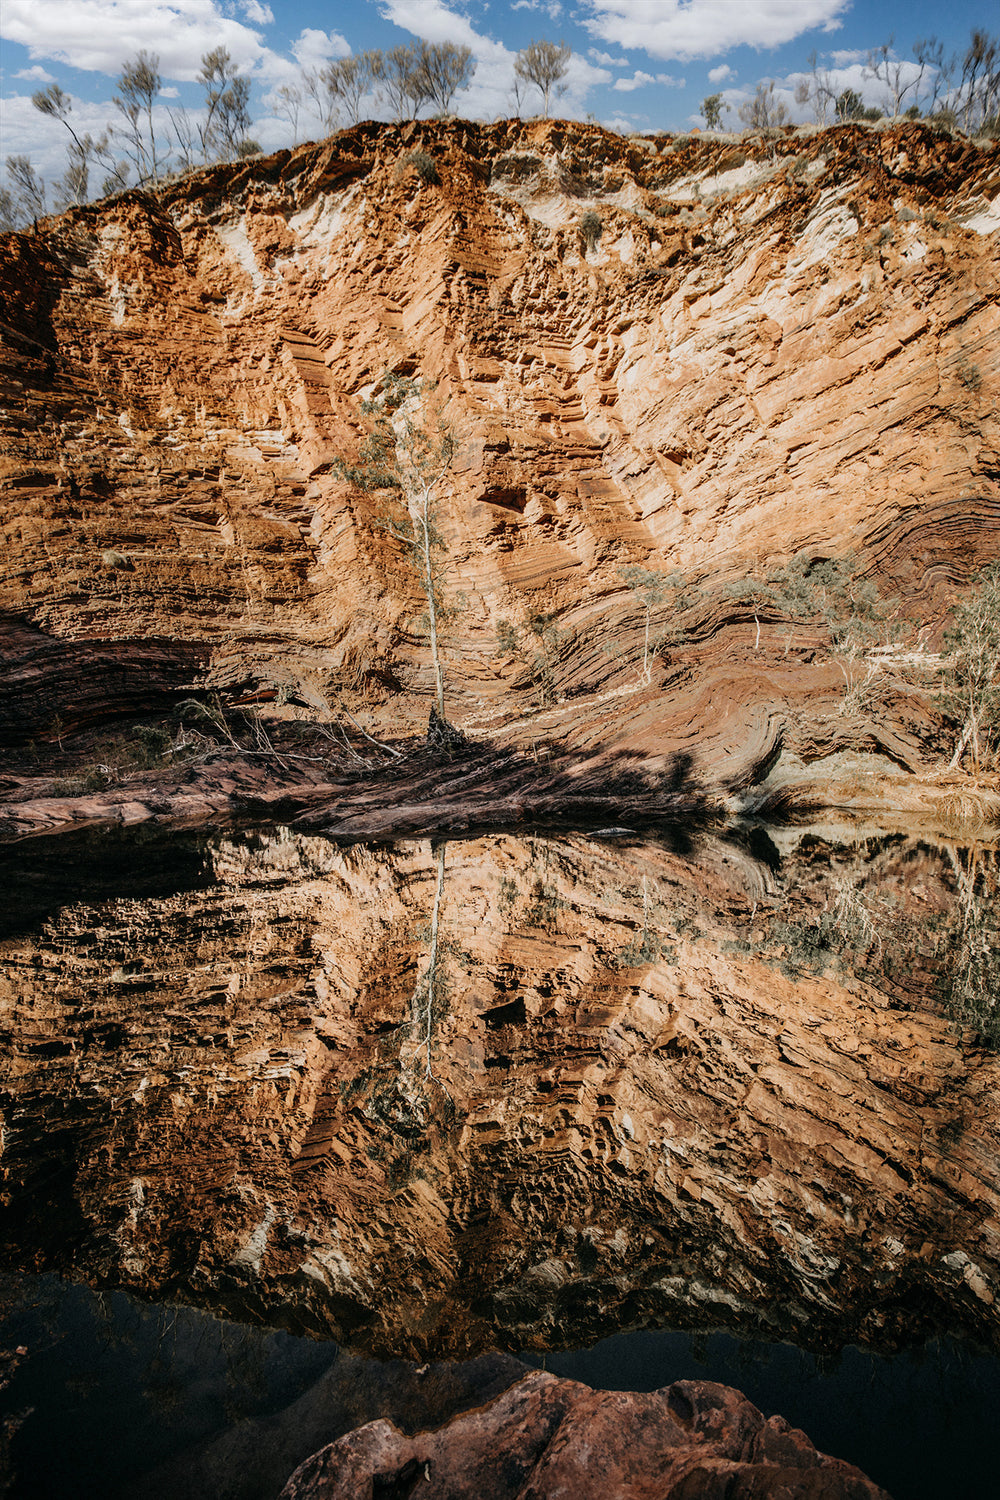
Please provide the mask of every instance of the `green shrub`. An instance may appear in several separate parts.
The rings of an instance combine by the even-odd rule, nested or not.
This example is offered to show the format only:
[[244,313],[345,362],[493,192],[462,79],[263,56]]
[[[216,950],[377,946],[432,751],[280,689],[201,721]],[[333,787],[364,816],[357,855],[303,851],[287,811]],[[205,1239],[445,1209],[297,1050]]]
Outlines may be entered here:
[[441,179],[436,161],[430,154],[422,150],[417,149],[404,156],[400,163],[400,173],[408,167],[413,168],[424,183],[431,184],[439,184]]
[[581,240],[588,251],[593,251],[601,237],[603,229],[603,224],[599,215],[592,210],[588,210],[581,218],[578,228]]

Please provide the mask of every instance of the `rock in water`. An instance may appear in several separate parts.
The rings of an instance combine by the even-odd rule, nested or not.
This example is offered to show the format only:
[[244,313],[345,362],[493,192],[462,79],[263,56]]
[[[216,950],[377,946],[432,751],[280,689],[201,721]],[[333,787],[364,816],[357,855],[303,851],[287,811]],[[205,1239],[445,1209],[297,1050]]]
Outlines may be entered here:
[[601,1391],[535,1371],[480,1408],[458,1415],[438,1429],[409,1437],[385,1419],[369,1423],[318,1452],[295,1471],[282,1492],[281,1500],[357,1500],[361,1496],[425,1497],[430,1500],[543,1500],[556,1496],[582,1500],[750,1500],[888,1500],[887,1494],[850,1464],[818,1452],[806,1435],[777,1416],[766,1419],[740,1392],[711,1382],[681,1381],[653,1393]]

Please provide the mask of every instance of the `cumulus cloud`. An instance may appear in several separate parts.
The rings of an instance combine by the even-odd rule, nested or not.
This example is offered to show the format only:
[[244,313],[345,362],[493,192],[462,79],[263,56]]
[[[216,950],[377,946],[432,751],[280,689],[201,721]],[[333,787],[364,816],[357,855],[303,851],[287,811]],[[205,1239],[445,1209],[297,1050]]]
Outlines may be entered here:
[[715,83],[723,83],[735,76],[734,71],[728,64],[723,64],[709,70],[708,75],[709,81]]
[[196,79],[203,53],[221,45],[227,48],[237,68],[254,68],[267,51],[258,32],[225,14],[215,0],[105,0],[4,0],[0,22],[0,35],[27,48],[31,59],[47,59],[87,71],[116,75],[127,60],[143,49],[158,56],[162,75],[183,81]]
[[617,91],[630,92],[650,84],[655,84],[667,87],[684,87],[685,80],[675,78],[667,74],[660,74],[654,75],[637,70],[631,79],[620,78],[615,81],[613,88]]
[[33,82],[44,84],[55,82],[55,77],[38,64],[29,68],[21,70],[14,75],[16,79],[28,82]]
[[254,24],[265,25],[273,23],[274,19],[273,11],[269,5],[259,3],[259,0],[244,0],[243,11],[249,21]]
[[512,10],[524,10],[543,11],[552,19],[557,20],[562,16],[562,6],[558,0],[515,0],[511,6]]
[[589,48],[587,54],[596,64],[607,67],[627,67],[631,65],[628,59],[623,56],[616,57],[610,54],[595,48]]
[[351,52],[351,47],[342,35],[333,32],[327,33],[317,29],[306,28],[302,30],[290,49],[300,67],[312,68],[330,61],[348,56]]
[[582,22],[593,36],[628,49],[641,49],[653,56],[686,60],[725,52],[739,45],[767,48],[778,46],[809,30],[821,27],[825,30],[836,30],[851,0],[745,0],[737,8],[728,0],[617,0],[585,0],[594,17]]
[[848,67],[852,64],[865,61],[867,54],[859,50],[842,50],[834,50],[828,54],[834,66],[838,68]]

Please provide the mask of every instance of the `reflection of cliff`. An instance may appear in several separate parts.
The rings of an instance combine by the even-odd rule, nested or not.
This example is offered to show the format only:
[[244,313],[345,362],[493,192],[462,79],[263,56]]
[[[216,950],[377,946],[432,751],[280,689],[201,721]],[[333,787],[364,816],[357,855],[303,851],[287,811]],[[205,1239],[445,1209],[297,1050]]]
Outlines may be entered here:
[[[5,1054],[5,1258],[63,1270],[333,1333],[359,1348],[450,1354],[492,1345],[561,1344],[643,1319],[771,1329],[817,1345],[859,1337],[884,1345],[938,1326],[968,1326],[992,1338],[1000,1263],[996,1089],[1000,1067],[953,1034],[935,999],[955,880],[947,855],[896,839],[869,849],[863,868],[806,838],[784,860],[758,835],[747,848],[711,840],[690,860],[661,845],[496,837],[447,845],[340,849],[318,838],[257,834],[210,847],[215,883],[181,894],[70,905],[37,930],[3,943],[0,982]],[[866,944],[864,927],[848,942],[837,891],[850,888],[870,915],[884,899],[894,914]],[[436,910],[438,975],[448,980],[430,1011],[419,1000]],[[796,933],[829,935],[796,951]]]

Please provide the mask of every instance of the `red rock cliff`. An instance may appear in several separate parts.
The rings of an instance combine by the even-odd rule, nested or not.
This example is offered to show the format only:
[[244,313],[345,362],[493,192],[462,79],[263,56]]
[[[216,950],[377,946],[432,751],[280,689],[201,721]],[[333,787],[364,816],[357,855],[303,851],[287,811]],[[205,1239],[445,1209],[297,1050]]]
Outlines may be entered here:
[[[358,127],[322,143],[199,173],[161,190],[83,207],[3,242],[1,592],[7,666],[2,728],[7,737],[158,705],[201,671],[228,691],[294,695],[321,708],[330,687],[362,695],[386,723],[425,723],[431,675],[414,582],[366,499],[336,476],[334,461],[358,442],[358,402],[386,367],[435,381],[461,446],[442,496],[442,522],[464,606],[446,645],[451,714],[479,726],[530,698],[524,665],[497,651],[496,623],[552,612],[561,634],[552,652],[556,696],[577,695],[543,727],[584,747],[698,745],[706,766],[766,753],[779,734],[807,756],[851,744],[919,765],[931,732],[925,696],[897,683],[866,719],[836,714],[845,680],[812,626],[785,608],[761,613],[721,586],[795,555],[855,557],[857,569],[902,595],[904,613],[934,627],[958,584],[1000,544],[997,251],[1000,219],[1000,154],[910,124],[878,132],[859,126],[773,140],[621,139],[594,126],[552,122]],[[652,687],[607,702],[606,691],[634,681],[642,655],[643,609],[619,572],[630,561],[684,577],[681,641],[654,670]],[[600,217],[600,237],[587,243],[579,226],[585,211]]]

